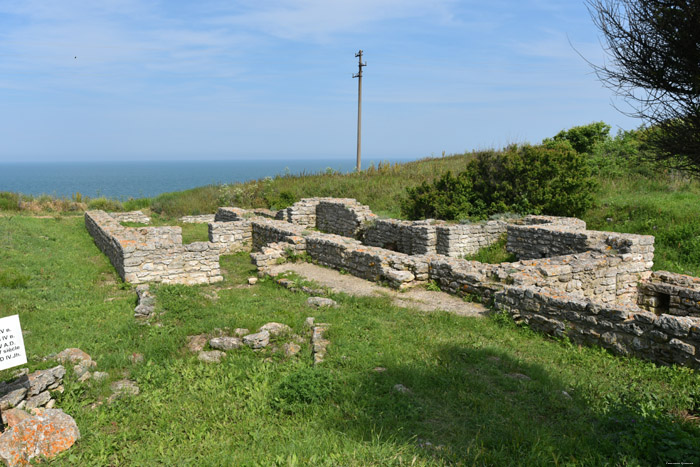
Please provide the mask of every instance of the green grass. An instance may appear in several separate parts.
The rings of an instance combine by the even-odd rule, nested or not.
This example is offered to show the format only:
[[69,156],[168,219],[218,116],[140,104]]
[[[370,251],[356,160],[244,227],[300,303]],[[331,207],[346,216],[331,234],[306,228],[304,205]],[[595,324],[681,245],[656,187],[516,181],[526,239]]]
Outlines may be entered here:
[[465,256],[465,259],[472,261],[476,261],[489,264],[499,264],[505,262],[513,262],[517,260],[516,256],[506,250],[507,236],[504,234],[494,243],[488,246],[482,248],[474,254]]
[[[385,299],[332,295],[339,307],[319,310],[307,308],[304,294],[291,292],[266,279],[251,288],[243,284],[255,271],[246,253],[221,258],[226,281],[212,286],[154,286],[162,327],[138,325],[133,318],[136,291],[120,282],[113,268],[95,246],[79,218],[41,219],[18,215],[0,218],[0,263],[3,269],[26,278],[21,287],[0,286],[1,315],[20,314],[31,370],[52,365],[40,358],[68,347],[81,347],[98,362],[98,370],[110,372],[110,380],[99,384],[78,384],[70,367],[58,405],[77,420],[83,438],[53,465],[540,465],[658,465],[673,461],[698,462],[700,429],[683,419],[700,412],[700,376],[686,369],[658,367],[640,360],[613,357],[604,351],[552,340],[517,326],[504,317],[470,318],[395,308]],[[206,365],[184,349],[186,336],[225,327],[255,329],[269,321],[283,322],[302,335],[307,315],[331,324],[327,360],[312,368],[309,343],[303,344],[301,354],[289,360],[267,351],[233,350],[220,365]],[[91,409],[91,404],[108,396],[109,382],[128,376],[138,382],[141,394]],[[128,358],[135,352],[145,355],[144,363],[132,364]],[[391,390],[398,383],[411,389],[406,395]],[[529,381],[512,377],[516,373],[528,375]],[[5,380],[13,370],[6,370],[0,377]]]
[[700,224],[698,216],[698,206],[700,206],[700,182],[660,175],[654,179],[638,176],[632,176],[605,180],[598,195],[597,206],[589,211],[583,218],[590,229],[650,235],[655,236],[655,248],[654,269],[671,271],[700,277]]

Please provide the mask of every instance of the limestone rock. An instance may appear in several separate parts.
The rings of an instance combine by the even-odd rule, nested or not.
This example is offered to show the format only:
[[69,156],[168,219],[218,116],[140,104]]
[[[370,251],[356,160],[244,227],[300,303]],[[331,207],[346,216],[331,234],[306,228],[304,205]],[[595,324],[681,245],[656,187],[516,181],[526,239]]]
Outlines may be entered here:
[[393,390],[396,392],[403,393],[411,393],[412,391],[408,388],[402,384],[397,384],[393,386]]
[[289,342],[291,343],[285,343],[283,347],[284,352],[286,357],[291,357],[297,354],[301,349],[301,348],[298,344]]
[[189,351],[194,353],[202,351],[207,343],[207,334],[200,334],[198,335],[187,336],[187,347]]
[[56,366],[56,367],[45,370],[38,370],[28,375],[27,377],[29,384],[28,396],[36,395],[48,389],[53,389],[60,385],[65,374],[65,368],[61,365]]
[[251,332],[248,329],[244,328],[236,328],[235,330],[234,328],[233,334],[238,337],[243,337]]
[[58,409],[36,409],[33,415],[20,415],[14,412],[10,416],[8,421],[14,422],[0,437],[0,458],[9,466],[27,465],[32,459],[39,457],[52,458],[71,447],[80,437],[80,432],[73,418]]
[[319,308],[324,307],[336,307],[338,303],[329,298],[321,297],[309,297],[307,300],[307,305]]
[[27,388],[20,387],[16,389],[11,391],[0,398],[0,410],[4,411],[11,407],[15,407],[22,401],[23,401],[28,391]]
[[78,348],[67,348],[56,355],[55,359],[61,363],[69,363],[78,364],[85,361],[91,361],[92,359],[90,355]]
[[289,334],[293,331],[290,327],[284,324],[275,322],[271,322],[266,324],[259,328],[258,332],[267,331],[273,337],[286,334]]
[[91,360],[84,360],[79,363],[73,367],[77,377],[80,378],[91,369],[97,366],[97,363]]
[[221,359],[226,356],[225,352],[217,350],[211,351],[202,351],[198,353],[198,359],[206,363],[220,363]]
[[248,285],[254,285],[258,282],[258,278],[254,277],[249,277],[247,281]]
[[108,404],[119,398],[125,395],[137,395],[140,393],[140,389],[135,381],[127,379],[123,379],[114,382],[110,385],[110,389],[111,389],[113,393],[108,399]]
[[26,401],[26,408],[31,409],[43,406],[47,404],[51,400],[51,396],[48,390],[43,392],[42,392],[37,395],[33,396]]
[[266,330],[253,334],[250,334],[244,337],[243,338],[243,343],[248,346],[254,349],[257,349],[265,347],[269,344],[270,338],[270,333]]
[[510,373],[505,376],[508,376],[509,378],[527,381],[531,380],[532,379],[528,376],[520,373]]
[[109,373],[105,372],[96,371],[92,373],[92,379],[95,381],[101,381],[106,379],[109,377]]
[[241,347],[242,343],[241,339],[237,337],[229,337],[226,336],[213,338],[209,341],[209,346],[214,349],[226,351],[228,350],[237,349]]
[[148,284],[144,284],[138,286],[136,290],[138,297],[138,303],[134,311],[134,317],[146,317],[150,316],[153,312],[155,308],[155,298],[150,292]]

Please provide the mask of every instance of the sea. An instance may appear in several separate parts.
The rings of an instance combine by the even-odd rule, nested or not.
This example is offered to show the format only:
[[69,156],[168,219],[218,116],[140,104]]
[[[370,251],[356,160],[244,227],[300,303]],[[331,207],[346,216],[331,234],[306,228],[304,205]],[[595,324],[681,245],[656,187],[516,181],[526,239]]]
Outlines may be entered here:
[[[288,174],[315,173],[333,171],[345,173],[355,170],[355,157],[350,157],[346,160],[332,159],[247,159],[204,161],[176,161],[40,162],[0,163],[0,190],[38,196],[44,194],[60,197],[70,198],[77,193],[91,198],[104,197],[121,200],[132,198],[154,197],[162,193],[184,190],[210,184],[227,184]],[[363,159],[362,168],[368,167],[373,163],[387,162],[392,163],[403,162],[408,159],[393,158],[377,160]]]

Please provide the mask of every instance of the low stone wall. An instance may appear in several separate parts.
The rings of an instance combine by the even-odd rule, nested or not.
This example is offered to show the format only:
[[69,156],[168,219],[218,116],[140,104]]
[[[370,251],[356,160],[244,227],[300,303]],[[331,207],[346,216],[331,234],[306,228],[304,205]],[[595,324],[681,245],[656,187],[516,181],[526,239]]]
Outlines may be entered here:
[[233,222],[210,222],[208,225],[208,234],[209,242],[218,248],[221,254],[229,253],[242,250],[250,247],[252,240],[252,220],[242,220]]
[[649,263],[653,263],[654,237],[650,236],[586,230],[585,222],[579,219],[542,216],[528,216],[523,219],[523,224],[508,224],[507,229],[507,250],[521,259],[534,259],[581,253],[588,251],[596,251],[607,254],[635,254],[642,255],[644,260]]
[[214,222],[230,222],[242,220],[248,217],[248,211],[240,208],[234,207],[219,207],[215,215]]
[[432,221],[403,221],[392,219],[374,219],[366,228],[363,235],[363,243],[369,246],[373,246],[387,249],[411,255],[430,254],[436,254],[437,233]]
[[[287,208],[278,211],[275,218],[289,223],[315,227],[316,223],[316,207],[323,198],[305,198]],[[329,200],[334,198],[325,198]]]
[[207,223],[215,221],[215,214],[206,214],[204,215],[200,215],[184,216],[178,219],[181,223]]
[[85,226],[99,248],[108,257],[120,276],[124,281],[136,284],[148,282],[180,283],[191,284],[216,282],[222,280],[219,264],[220,247],[206,242],[198,242],[186,245],[182,244],[181,227],[153,227],[131,228],[121,226],[116,220],[103,211],[89,211],[85,213]]
[[140,223],[145,224],[150,224],[151,219],[147,216],[141,211],[137,210],[138,211],[120,212],[113,212],[108,215],[118,222]]
[[503,290],[495,294],[495,304],[497,308],[510,314],[516,319],[522,320],[534,329],[558,336],[568,336],[573,342],[597,345],[622,355],[633,355],[665,364],[678,364],[700,369],[700,359],[696,351],[700,345],[700,318],[682,317],[665,314],[659,316],[632,305],[606,304],[591,300],[577,299],[568,295],[558,295],[541,288],[531,287],[505,286]]
[[482,223],[468,224],[444,224],[436,226],[437,239],[436,246],[436,253],[451,257],[461,257],[476,253],[482,248],[486,247],[496,242],[506,231],[507,222],[499,220],[495,220]]
[[700,318],[700,278],[663,271],[654,271],[649,279],[640,283],[639,288],[638,305],[657,314],[668,314],[678,316],[687,316]]
[[258,218],[251,222],[252,230],[252,247],[253,251],[258,251],[264,246],[273,243],[286,242],[289,237],[303,237],[303,233],[306,233],[306,226],[288,223],[283,221]]
[[362,230],[365,224],[374,220],[377,216],[372,213],[369,207],[360,203],[353,199],[334,199],[332,200],[320,200],[316,207],[316,228],[323,232],[355,238],[357,238]]

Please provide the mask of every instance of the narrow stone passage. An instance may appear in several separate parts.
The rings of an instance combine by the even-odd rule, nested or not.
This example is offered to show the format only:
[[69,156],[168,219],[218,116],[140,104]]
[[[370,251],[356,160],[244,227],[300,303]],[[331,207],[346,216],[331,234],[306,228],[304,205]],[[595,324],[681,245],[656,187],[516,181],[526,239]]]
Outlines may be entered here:
[[342,274],[335,270],[308,263],[301,262],[299,263],[288,263],[272,266],[269,271],[273,274],[279,274],[289,271],[294,273],[321,286],[330,288],[333,292],[341,292],[357,296],[389,296],[395,305],[406,308],[412,307],[425,311],[435,311],[442,310],[462,316],[482,316],[486,314],[487,310],[482,304],[466,302],[459,297],[441,291],[431,291],[421,288],[415,288],[402,292],[386,287],[381,286],[373,282],[347,274]]

